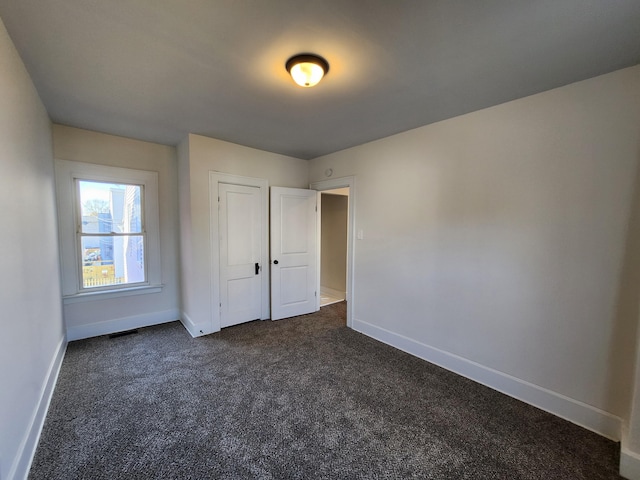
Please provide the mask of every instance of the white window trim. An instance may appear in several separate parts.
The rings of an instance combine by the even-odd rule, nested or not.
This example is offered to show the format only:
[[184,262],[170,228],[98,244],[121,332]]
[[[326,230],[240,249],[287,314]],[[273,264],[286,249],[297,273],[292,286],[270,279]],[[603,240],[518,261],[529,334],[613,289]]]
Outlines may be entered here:
[[[64,304],[125,296],[159,292],[161,288],[161,274],[158,193],[158,172],[130,169],[56,159],[55,163],[58,216],[62,278],[62,293]],[[146,235],[145,253],[147,264],[147,282],[128,285],[124,284],[121,288],[110,287],[103,290],[93,290],[81,289],[78,237],[76,232],[77,224],[76,179],[115,183],[143,185],[145,198],[143,203]]]

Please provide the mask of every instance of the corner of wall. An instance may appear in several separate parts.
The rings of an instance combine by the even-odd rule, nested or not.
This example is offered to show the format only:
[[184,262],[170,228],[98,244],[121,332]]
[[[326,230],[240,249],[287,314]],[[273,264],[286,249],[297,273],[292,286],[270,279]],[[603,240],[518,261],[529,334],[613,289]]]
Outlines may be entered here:
[[209,322],[205,325],[197,324],[193,321],[187,313],[183,311],[180,316],[180,320],[182,324],[192,337],[195,338],[203,336],[220,331],[221,330],[212,330]]
[[193,337],[196,330],[192,331],[189,326],[192,322],[184,320],[190,318],[184,311],[189,305],[189,300],[188,290],[190,282],[190,273],[193,269],[190,254],[192,249],[191,242],[191,209],[190,186],[190,141],[191,133],[177,145],[178,182],[178,215],[179,233],[178,244],[179,260],[180,282],[180,296],[179,301],[181,312],[180,318],[183,324]]

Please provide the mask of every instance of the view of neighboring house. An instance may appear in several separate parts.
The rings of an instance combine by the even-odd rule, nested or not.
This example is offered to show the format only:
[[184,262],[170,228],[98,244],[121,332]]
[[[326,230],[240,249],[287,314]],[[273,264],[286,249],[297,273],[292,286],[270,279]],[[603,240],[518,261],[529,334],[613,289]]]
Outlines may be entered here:
[[[82,222],[82,232],[83,284],[85,288],[111,285],[140,283],[145,281],[144,258],[144,241],[142,235],[112,235],[117,234],[142,233],[142,223],[140,194],[141,188],[135,185],[112,185],[108,190],[109,200],[104,202],[100,211],[87,211],[98,201],[94,198],[86,198],[81,186]],[[81,185],[95,185],[95,182],[80,181]]]

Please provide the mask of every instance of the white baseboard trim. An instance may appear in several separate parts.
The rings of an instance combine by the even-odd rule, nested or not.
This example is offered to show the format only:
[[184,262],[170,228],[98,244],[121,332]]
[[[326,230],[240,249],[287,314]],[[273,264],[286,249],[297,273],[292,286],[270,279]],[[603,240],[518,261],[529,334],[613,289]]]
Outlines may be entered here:
[[609,413],[558,393],[482,365],[454,354],[446,352],[361,320],[355,319],[353,329],[368,336],[484,385],[555,415],[601,435],[615,441],[620,441],[622,423],[621,419]]
[[181,314],[180,319],[181,322],[190,335],[194,338],[204,335],[203,330],[196,325],[187,314],[183,311]]
[[211,330],[211,325],[197,324],[191,319],[187,313],[183,311],[180,318],[181,322],[190,335],[194,338],[206,335],[220,331],[220,329],[216,330]]
[[183,311],[180,316],[180,320],[185,329],[186,329],[191,336],[195,338],[199,335],[200,335],[199,330],[200,329],[197,329],[195,324],[187,314]]
[[67,328],[67,337],[68,341],[72,341],[115,333],[123,331],[176,321],[179,319],[180,312],[176,309],[148,313],[127,317],[119,318],[101,322]]
[[346,293],[341,291],[336,290],[328,287],[323,286],[322,285],[320,289],[321,291],[321,295],[327,295],[336,298],[346,299]]
[[33,413],[29,428],[26,433],[21,443],[17,454],[9,471],[8,478],[14,480],[21,480],[27,478],[37,447],[47,413],[65,353],[67,344],[65,338],[62,338],[58,344],[42,386],[38,403]]
[[627,479],[632,480],[640,480],[640,455],[630,451],[624,448],[623,446],[620,453],[620,475]]

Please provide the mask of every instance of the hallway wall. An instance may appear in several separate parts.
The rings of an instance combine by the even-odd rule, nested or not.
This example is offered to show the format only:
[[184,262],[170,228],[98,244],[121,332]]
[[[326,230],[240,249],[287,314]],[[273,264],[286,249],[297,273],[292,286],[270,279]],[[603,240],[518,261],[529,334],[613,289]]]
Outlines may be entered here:
[[326,287],[344,294],[346,290],[347,235],[348,205],[348,196],[322,193],[321,202],[321,287]]

